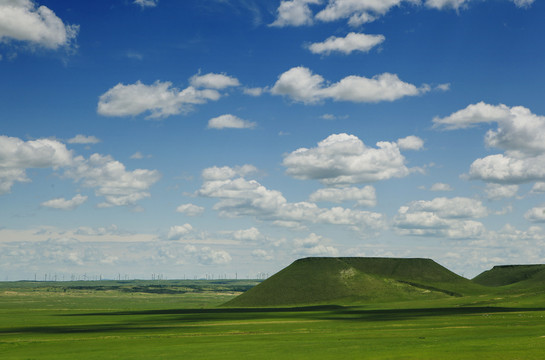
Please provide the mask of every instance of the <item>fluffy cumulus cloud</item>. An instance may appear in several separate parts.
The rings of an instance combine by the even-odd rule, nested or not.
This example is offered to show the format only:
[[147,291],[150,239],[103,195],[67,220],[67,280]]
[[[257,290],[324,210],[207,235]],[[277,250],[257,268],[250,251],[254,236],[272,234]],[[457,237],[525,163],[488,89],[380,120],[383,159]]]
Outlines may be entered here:
[[315,54],[323,54],[328,55],[334,52],[339,52],[347,55],[355,51],[367,52],[376,46],[382,43],[386,38],[382,35],[369,35],[361,33],[356,33],[352,32],[343,37],[338,37],[332,36],[322,42],[312,43],[308,47],[311,52]]
[[316,179],[327,185],[338,185],[374,182],[391,178],[407,176],[411,171],[405,164],[405,159],[401,152],[398,144],[394,142],[378,142],[375,148],[367,146],[356,136],[343,133],[341,134],[334,134],[319,142],[316,148],[300,148],[285,156],[283,162],[288,174],[299,179]]
[[230,87],[235,87],[240,85],[239,80],[236,78],[223,74],[211,73],[203,75],[198,74],[193,76],[190,80],[191,87],[200,88],[204,88],[220,90]]
[[230,167],[226,166],[222,167],[218,167],[216,166],[204,169],[202,173],[203,179],[207,181],[214,180],[227,180],[232,178],[236,176],[244,177],[249,174],[257,172],[258,170],[255,166],[247,164],[241,166],[235,167]]
[[189,224],[185,223],[187,224],[181,225],[172,226],[169,230],[167,237],[170,240],[178,240],[182,238],[185,235],[189,233],[193,230],[193,227]]
[[50,168],[57,169],[61,167],[66,167],[71,165],[73,161],[73,156],[72,152],[68,150],[64,144],[56,140],[48,139],[41,139],[25,141],[18,138],[5,136],[0,136],[0,194],[9,193],[15,182],[27,182],[31,180],[26,176],[26,169],[33,168]]
[[79,25],[66,25],[52,10],[45,6],[40,6],[32,0],[5,0],[0,3],[0,41],[6,42],[15,40],[50,49],[57,49],[64,46],[70,46],[75,39],[79,30]]
[[320,4],[323,0],[282,0],[277,10],[277,18],[270,26],[278,27],[312,25],[313,23],[313,15],[309,5],[314,4]]
[[311,233],[308,237],[304,238],[298,238],[294,240],[294,248],[293,253],[299,256],[338,256],[339,254],[338,249],[328,244],[330,241],[315,233]]
[[543,223],[545,222],[545,207],[543,206],[539,206],[541,207],[536,207],[532,208],[526,212],[524,216],[528,220],[532,222],[536,222]]
[[272,94],[286,96],[295,101],[306,103],[315,103],[323,100],[330,99],[336,101],[366,102],[373,103],[384,101],[393,101],[406,96],[414,96],[422,94],[430,90],[429,86],[425,85],[419,88],[412,84],[404,82],[395,74],[385,73],[369,78],[353,75],[345,77],[338,82],[330,85],[326,83],[324,78],[320,75],[312,73],[310,69],[303,67],[295,67],[280,75],[274,86],[270,90]]
[[328,188],[320,189],[310,195],[309,200],[313,202],[328,202],[339,203],[351,201],[355,201],[359,206],[372,207],[376,205],[376,192],[373,186],[368,185],[362,188],[353,187],[333,188]]
[[416,136],[412,135],[411,135],[404,138],[398,139],[397,142],[398,147],[402,150],[420,150],[422,149],[424,145],[424,141],[420,138]]
[[135,205],[137,201],[150,196],[148,191],[151,186],[159,180],[160,176],[159,172],[155,170],[141,169],[130,171],[126,169],[125,165],[109,156],[105,156],[98,154],[93,154],[87,160],[80,156],[74,159],[74,165],[65,172],[66,176],[80,182],[86,187],[95,188],[95,195],[105,197],[105,202],[99,204],[99,207],[105,207]]
[[210,119],[208,123],[208,128],[213,129],[224,129],[228,128],[235,129],[251,129],[255,127],[256,123],[245,120],[230,114],[226,114]]
[[224,176],[229,172],[224,168],[217,168],[210,172],[216,173],[218,169],[223,169],[223,176],[210,177],[206,169],[203,172],[204,181],[201,187],[197,192],[198,196],[219,199],[212,209],[219,211],[221,216],[228,217],[250,216],[265,221],[271,221],[275,224],[288,224],[292,227],[301,227],[301,224],[310,223],[331,224],[356,226],[368,229],[376,229],[384,226],[384,220],[381,214],[338,207],[328,208],[320,208],[316,204],[308,202],[291,203],[278,191],[269,189],[255,180],[249,180],[239,175],[233,169],[231,179]]
[[53,199],[46,201],[41,204],[42,206],[62,210],[72,210],[76,208],[86,202],[88,198],[87,196],[83,196],[80,194],[76,194],[72,199],[58,198]]
[[188,216],[197,216],[202,215],[205,209],[202,207],[189,203],[185,204],[183,204],[177,207],[176,211],[184,214]]
[[154,119],[158,119],[190,111],[194,105],[218,100],[222,95],[215,89],[200,89],[190,86],[182,90],[172,87],[172,82],[165,82],[157,81],[153,84],[149,85],[144,84],[139,81],[134,84],[118,84],[100,96],[97,110],[100,115],[121,117],[128,116],[135,116],[143,113],[150,112],[147,118]]
[[70,144],[95,144],[100,142],[101,140],[94,136],[87,136],[79,134],[67,141]]
[[491,184],[487,184],[485,190],[486,195],[489,200],[498,200],[506,198],[511,198],[516,196],[518,191],[519,187],[518,185],[511,185]]
[[485,136],[485,144],[489,147],[504,150],[504,154],[496,154],[475,160],[470,167],[469,176],[474,179],[480,179],[487,182],[510,184],[516,184],[533,181],[545,180],[545,116],[533,114],[529,109],[521,106],[509,107],[505,105],[492,105],[481,102],[469,106],[444,118],[438,118],[433,119],[435,127],[450,130],[467,128],[481,124],[496,124],[497,128],[488,130]]
[[[329,1],[326,7],[316,14],[316,19],[327,22],[335,21],[341,19],[348,19],[349,25],[358,26],[364,23],[372,22],[377,18],[387,13],[392,8],[401,4],[404,0],[384,0],[380,1],[370,0],[329,0]],[[410,0],[406,2],[416,3],[418,1]]]
[[259,230],[254,227],[250,227],[252,228],[239,230],[233,232],[232,235],[234,239],[242,241],[256,241],[263,237]]
[[[404,4],[419,5],[422,3],[428,8],[440,10],[444,10],[453,9],[458,10],[468,4],[472,0],[326,0],[282,0],[277,10],[277,19],[270,25],[279,27],[288,26],[301,26],[314,24],[316,20],[324,22],[330,22],[347,19],[350,26],[359,26],[365,23],[372,22],[383,16],[393,8]],[[510,0],[518,7],[529,8],[535,0]],[[316,14],[313,13],[310,5],[325,5],[318,9]]]
[[[96,196],[104,196],[106,201],[98,206],[105,207],[124,205],[134,205],[138,200],[151,196],[148,192],[149,187],[159,180],[160,174],[155,170],[138,169],[128,172],[123,164],[109,156],[94,154],[87,159],[81,156],[74,157],[73,153],[61,142],[51,139],[41,139],[25,141],[15,137],[0,136],[0,194],[10,192],[15,182],[30,182],[26,175],[26,169],[33,168],[39,168],[64,169],[64,176],[81,183],[86,187],[95,188]],[[54,199],[44,203],[44,206],[69,209],[73,206],[77,206],[84,202],[83,197],[77,196],[71,200],[59,199]]]
[[405,206],[400,207],[397,215],[394,220],[394,226],[399,233],[405,235],[442,237],[458,239],[478,238],[486,233],[486,229],[482,223],[473,219],[484,217],[488,215],[488,209],[478,200],[460,197],[450,198],[439,197],[429,201],[414,201]]

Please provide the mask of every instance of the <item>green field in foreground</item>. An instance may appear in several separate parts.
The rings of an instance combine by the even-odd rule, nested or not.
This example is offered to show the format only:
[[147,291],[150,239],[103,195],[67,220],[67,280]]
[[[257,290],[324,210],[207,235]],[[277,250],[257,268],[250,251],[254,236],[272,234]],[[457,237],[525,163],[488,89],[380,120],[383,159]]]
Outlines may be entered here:
[[257,282],[202,281],[190,282],[161,281],[157,282],[11,283],[0,283],[0,359],[250,359],[461,359],[543,359],[545,355],[545,293],[538,291],[520,294],[466,296],[432,300],[350,306],[329,305],[293,308],[224,308],[218,306]]

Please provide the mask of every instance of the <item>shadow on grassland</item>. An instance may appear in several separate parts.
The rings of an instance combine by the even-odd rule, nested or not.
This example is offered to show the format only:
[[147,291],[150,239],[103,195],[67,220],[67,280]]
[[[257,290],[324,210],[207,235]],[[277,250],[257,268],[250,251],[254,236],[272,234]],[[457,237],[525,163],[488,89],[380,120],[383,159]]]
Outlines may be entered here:
[[[104,322],[97,324],[78,324],[42,326],[35,326],[0,329],[0,334],[26,333],[31,334],[99,333],[145,331],[149,333],[169,329],[189,329],[193,332],[206,326],[211,326],[206,322],[213,322],[213,325],[222,325],[222,320],[227,326],[227,322],[254,321],[299,320],[346,321],[379,322],[398,321],[429,317],[434,317],[504,313],[545,311],[545,308],[472,307],[428,308],[370,310],[361,307],[328,305],[322,306],[271,308],[224,308],[202,309],[182,309],[135,311],[124,311],[58,315],[65,317],[71,317],[75,320],[79,317],[93,317]],[[113,323],[107,322],[114,319],[122,321]]]

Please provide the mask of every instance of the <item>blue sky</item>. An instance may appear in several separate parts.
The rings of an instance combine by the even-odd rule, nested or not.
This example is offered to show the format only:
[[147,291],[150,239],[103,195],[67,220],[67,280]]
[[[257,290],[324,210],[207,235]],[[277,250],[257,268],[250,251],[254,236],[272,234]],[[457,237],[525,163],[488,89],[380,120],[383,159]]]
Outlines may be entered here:
[[301,256],[383,256],[432,258],[455,272],[471,277],[497,264],[545,263],[545,89],[544,3],[531,0],[395,0],[380,2],[368,0],[208,0],[204,1],[132,0],[82,2],[15,0],[0,0],[0,279],[43,279],[45,275],[148,278],[157,273],[169,278],[214,276],[247,277],[274,273]]

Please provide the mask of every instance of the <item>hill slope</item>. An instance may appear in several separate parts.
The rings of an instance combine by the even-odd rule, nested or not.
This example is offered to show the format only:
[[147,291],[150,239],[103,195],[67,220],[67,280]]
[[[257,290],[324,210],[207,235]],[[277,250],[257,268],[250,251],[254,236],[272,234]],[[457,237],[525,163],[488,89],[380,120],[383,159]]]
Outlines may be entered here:
[[473,282],[485,286],[504,286],[511,285],[514,287],[531,287],[541,285],[545,282],[545,265],[503,265],[499,266],[495,266],[490,270],[484,272],[472,279]]
[[306,258],[298,260],[260,284],[227,303],[226,306],[274,306],[356,302],[367,301],[395,301],[415,299],[431,299],[480,292],[481,286],[453,273],[430,259],[369,258],[355,257],[343,257],[339,258]]

